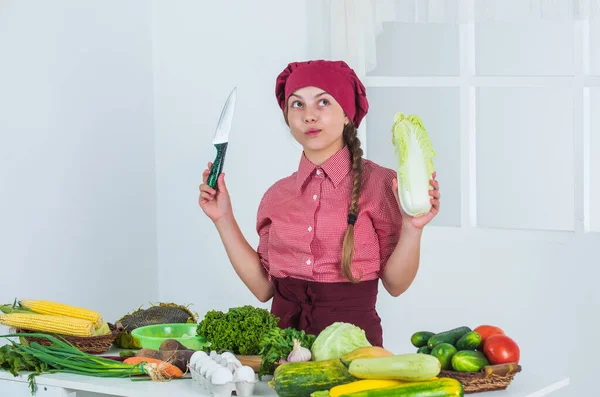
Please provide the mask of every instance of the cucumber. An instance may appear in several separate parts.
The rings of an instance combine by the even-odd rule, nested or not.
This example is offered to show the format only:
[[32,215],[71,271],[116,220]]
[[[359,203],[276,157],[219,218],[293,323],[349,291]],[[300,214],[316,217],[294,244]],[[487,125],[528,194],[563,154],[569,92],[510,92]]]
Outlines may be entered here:
[[460,338],[456,343],[456,347],[459,351],[462,350],[475,350],[481,345],[482,339],[481,335],[478,333],[473,331],[467,333]]
[[404,354],[389,356],[357,359],[352,361],[348,368],[349,373],[356,378],[361,379],[391,379],[407,381],[422,381],[429,380],[437,376],[441,370],[441,366],[438,359],[429,355],[413,353],[415,354]]
[[440,343],[432,349],[430,354],[435,357],[440,361],[442,371],[443,370],[451,370],[452,366],[451,360],[454,354],[457,353],[457,348],[452,345],[448,343]]
[[459,351],[453,355],[451,362],[453,370],[460,372],[478,372],[484,367],[491,364],[490,363],[482,352],[476,351],[465,350],[463,351]]
[[429,354],[431,353],[431,349],[427,346],[421,346],[417,351],[417,353],[422,354]]
[[418,331],[420,332],[415,332],[411,337],[411,342],[413,346],[419,348],[427,345],[429,338],[435,335],[435,333],[426,331]]
[[428,339],[428,347],[432,348],[441,343],[448,343],[454,346],[458,340],[467,333],[472,331],[469,327],[465,326],[461,326],[450,330],[438,333]]

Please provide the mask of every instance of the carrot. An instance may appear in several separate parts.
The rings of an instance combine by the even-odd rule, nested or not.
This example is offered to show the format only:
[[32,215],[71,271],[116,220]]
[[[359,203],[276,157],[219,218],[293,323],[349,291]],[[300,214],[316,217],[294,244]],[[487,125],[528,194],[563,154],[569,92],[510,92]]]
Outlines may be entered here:
[[161,360],[152,358],[144,357],[131,357],[126,359],[123,363],[126,364],[133,364],[133,365],[145,363],[149,364],[149,366],[144,366],[144,368],[152,378],[159,378],[163,377],[170,378],[182,378],[184,374],[182,370],[173,365],[168,362]]

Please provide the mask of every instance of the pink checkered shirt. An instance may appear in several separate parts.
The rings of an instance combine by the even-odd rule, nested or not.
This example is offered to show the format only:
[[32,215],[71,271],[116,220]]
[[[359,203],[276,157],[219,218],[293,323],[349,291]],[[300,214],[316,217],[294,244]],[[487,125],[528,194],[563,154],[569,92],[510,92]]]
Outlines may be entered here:
[[[257,251],[270,279],[288,277],[321,282],[348,282],[341,270],[342,243],[347,226],[347,217],[353,182],[349,149],[344,147],[318,168],[302,155],[297,172],[277,182],[267,190],[260,203],[257,218],[257,229],[260,239]],[[401,214],[393,193],[392,180],[396,175],[395,171],[380,166],[363,158],[362,186],[359,204],[359,212],[355,226],[355,251],[352,267],[354,276],[366,281],[378,278],[399,239],[401,223]]]

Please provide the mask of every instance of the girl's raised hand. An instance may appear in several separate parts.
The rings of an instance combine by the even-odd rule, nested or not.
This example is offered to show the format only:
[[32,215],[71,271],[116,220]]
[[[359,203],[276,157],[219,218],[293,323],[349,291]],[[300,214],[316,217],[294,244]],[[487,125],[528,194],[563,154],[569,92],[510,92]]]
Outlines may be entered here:
[[214,222],[232,214],[232,208],[224,177],[225,177],[225,173],[221,173],[218,178],[218,190],[211,188],[207,183],[209,172],[212,166],[212,162],[208,162],[208,168],[203,171],[203,182],[199,187],[200,194],[199,197],[199,205],[207,216]]
[[439,183],[436,179],[436,172],[434,172],[430,181],[432,187],[429,191],[430,199],[432,206],[429,212],[421,217],[415,218],[410,216],[402,209],[398,195],[398,186],[396,177],[393,180],[393,186],[394,194],[401,212],[404,221],[408,220],[411,226],[421,229],[426,225],[439,213],[440,203]]

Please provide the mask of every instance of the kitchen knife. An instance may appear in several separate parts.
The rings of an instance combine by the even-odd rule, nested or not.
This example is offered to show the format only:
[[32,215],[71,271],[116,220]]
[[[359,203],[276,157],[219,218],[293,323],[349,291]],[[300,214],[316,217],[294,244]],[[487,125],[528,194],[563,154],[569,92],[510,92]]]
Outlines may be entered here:
[[213,139],[213,144],[217,151],[216,157],[213,163],[208,178],[207,183],[212,189],[217,189],[217,180],[222,171],[228,144],[229,134],[233,120],[237,93],[237,88],[234,87],[227,99],[223,107]]

